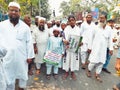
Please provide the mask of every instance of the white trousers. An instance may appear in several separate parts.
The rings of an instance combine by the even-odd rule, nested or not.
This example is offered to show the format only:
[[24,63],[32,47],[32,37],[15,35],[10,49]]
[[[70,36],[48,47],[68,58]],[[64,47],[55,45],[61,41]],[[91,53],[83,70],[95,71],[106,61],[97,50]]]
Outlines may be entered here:
[[103,64],[104,63],[92,63],[90,62],[88,66],[88,70],[91,71],[92,71],[95,66],[96,69],[96,74],[100,74],[102,70]]
[[84,51],[80,53],[81,55],[80,54],[81,58],[81,63],[84,64],[85,64],[85,63],[87,59],[88,55],[87,51]]
[[26,88],[27,84],[27,80],[19,79],[19,87],[22,88]]
[[36,68],[39,69],[41,68],[41,63],[36,63]]

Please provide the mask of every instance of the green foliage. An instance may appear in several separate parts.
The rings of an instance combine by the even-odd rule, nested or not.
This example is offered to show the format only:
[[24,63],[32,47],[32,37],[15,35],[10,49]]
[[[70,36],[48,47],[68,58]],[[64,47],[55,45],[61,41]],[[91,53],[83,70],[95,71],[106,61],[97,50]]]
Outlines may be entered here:
[[[24,16],[25,14],[29,14],[34,17],[34,16],[39,15],[39,0],[13,0],[16,1],[20,4],[21,8],[21,16]],[[40,0],[41,4],[42,4],[40,10],[41,8],[41,15],[46,18],[49,19],[50,17],[50,12],[48,2],[48,0]],[[9,2],[14,1],[12,0],[0,0],[0,9],[5,12],[6,10],[7,12]]]

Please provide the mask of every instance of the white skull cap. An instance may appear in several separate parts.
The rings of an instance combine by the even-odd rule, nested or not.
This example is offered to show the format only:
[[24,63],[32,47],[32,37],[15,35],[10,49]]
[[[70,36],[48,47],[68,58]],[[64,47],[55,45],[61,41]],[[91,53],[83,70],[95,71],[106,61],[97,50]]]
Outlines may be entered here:
[[20,9],[20,5],[16,2],[10,2],[8,6],[8,7],[12,6],[16,7]]

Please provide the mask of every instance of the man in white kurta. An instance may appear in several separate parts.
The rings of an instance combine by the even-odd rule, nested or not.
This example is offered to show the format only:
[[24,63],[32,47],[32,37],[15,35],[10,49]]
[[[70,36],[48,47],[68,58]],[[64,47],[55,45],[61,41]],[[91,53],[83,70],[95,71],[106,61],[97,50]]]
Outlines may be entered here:
[[40,74],[40,71],[41,65],[43,62],[43,57],[44,57],[47,45],[47,43],[49,35],[48,31],[45,27],[45,22],[44,18],[39,18],[39,22],[38,27],[37,29],[33,31],[33,40],[35,52],[36,53],[35,58],[36,67],[37,69],[36,74]]
[[84,21],[81,25],[81,30],[80,28],[81,32],[81,36],[83,37],[82,41],[83,45],[81,45],[80,49],[81,47],[81,52],[80,53],[81,57],[82,69],[85,69],[86,65],[86,61],[88,57],[88,54],[90,53],[87,52],[88,50],[90,38],[89,39],[90,36],[90,32],[91,34],[94,29],[95,29],[95,25],[92,21],[92,16],[93,15],[89,14],[86,16],[86,21]]
[[[106,57],[107,45],[109,44],[110,51],[112,48],[112,39],[110,30],[104,28],[105,24],[101,22],[100,22],[96,28],[96,29],[93,34],[94,38],[93,37],[93,42],[91,48],[91,52],[89,58],[90,63],[89,63],[88,67],[87,76],[91,77],[89,76],[91,76],[90,74],[90,70],[91,72],[94,67],[96,64],[96,68],[95,75],[96,79],[101,81],[99,74],[100,74],[104,63],[105,63]],[[111,50],[110,53],[112,53]]]
[[[30,29],[24,22],[19,19],[20,15],[20,5],[18,3],[14,2],[10,2],[9,6],[8,7],[9,13],[8,11],[9,18],[8,20],[1,22],[0,27],[1,27],[1,31],[3,30],[3,33],[1,32],[2,33],[5,38],[5,42],[7,43],[6,45],[10,48],[7,48],[9,52],[8,52],[3,60],[3,61],[7,61],[7,63],[3,63],[3,67],[5,68],[5,72],[8,77],[7,76],[8,85],[9,83],[11,84],[15,84],[15,79],[19,79],[19,90],[23,90],[23,88],[25,88],[27,83],[28,77],[28,63],[30,63],[32,58],[34,57],[34,52],[33,47],[31,34]],[[7,89],[10,90],[15,90],[13,89]]]
[[[63,75],[63,79],[66,79],[68,77],[69,73],[69,69],[70,69],[72,73],[71,72],[71,77],[74,79],[76,79],[76,76],[74,72],[75,70],[79,70],[79,60],[78,53],[72,52],[66,49],[66,59],[67,60],[63,61],[63,68],[66,72],[64,76]],[[67,26],[64,31],[65,35],[65,39],[69,44],[69,37],[73,35],[78,36],[80,36],[80,30],[75,24],[75,17],[74,16],[70,16],[68,20],[70,23],[71,24]],[[66,46],[69,47],[69,45]]]

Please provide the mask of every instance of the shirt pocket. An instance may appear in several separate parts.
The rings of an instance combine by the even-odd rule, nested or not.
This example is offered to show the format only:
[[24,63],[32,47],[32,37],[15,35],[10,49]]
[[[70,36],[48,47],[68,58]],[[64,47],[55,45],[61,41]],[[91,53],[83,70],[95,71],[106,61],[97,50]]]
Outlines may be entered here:
[[25,33],[23,32],[17,32],[16,37],[17,40],[22,40],[20,41],[25,40]]

